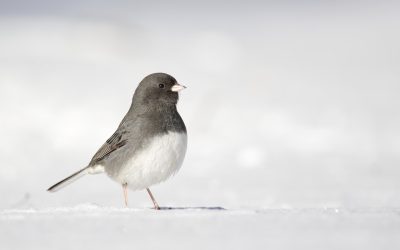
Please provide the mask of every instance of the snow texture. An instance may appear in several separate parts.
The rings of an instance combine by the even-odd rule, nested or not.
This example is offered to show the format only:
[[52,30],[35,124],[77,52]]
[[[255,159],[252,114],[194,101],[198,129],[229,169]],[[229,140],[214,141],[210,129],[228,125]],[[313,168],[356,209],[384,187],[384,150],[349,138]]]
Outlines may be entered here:
[[[0,250],[43,249],[304,249],[399,250],[400,166],[400,26],[400,1],[312,1],[280,0],[260,1],[158,1],[21,0],[0,2]],[[127,111],[135,88],[143,76],[155,72],[168,72],[187,88],[181,92],[178,108],[188,130],[187,153],[180,171],[167,181],[150,188],[160,206],[172,208],[157,212],[149,208],[152,203],[145,191],[129,192],[129,209],[119,209],[123,204],[122,187],[104,174],[84,177],[56,193],[45,192],[51,185],[86,166],[95,152],[112,134]]]
[[226,209],[219,207],[182,207],[168,208],[158,211],[148,208],[122,208],[102,207],[91,204],[84,204],[79,206],[42,209],[21,209],[1,210],[0,215],[0,248],[9,250],[20,249],[119,249],[303,249],[334,249],[393,250],[400,248],[400,209],[352,209],[332,208],[310,209]]

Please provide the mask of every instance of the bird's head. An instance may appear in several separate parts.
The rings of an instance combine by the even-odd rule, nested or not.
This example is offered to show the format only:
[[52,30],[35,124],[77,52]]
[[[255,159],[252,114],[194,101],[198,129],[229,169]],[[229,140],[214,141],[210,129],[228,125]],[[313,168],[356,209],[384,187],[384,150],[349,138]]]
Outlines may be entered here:
[[156,103],[168,105],[169,104],[177,104],[179,97],[178,92],[186,88],[185,86],[178,84],[175,78],[167,74],[163,73],[155,73],[147,76],[140,82],[137,88],[133,97],[134,101],[139,101],[144,104]]

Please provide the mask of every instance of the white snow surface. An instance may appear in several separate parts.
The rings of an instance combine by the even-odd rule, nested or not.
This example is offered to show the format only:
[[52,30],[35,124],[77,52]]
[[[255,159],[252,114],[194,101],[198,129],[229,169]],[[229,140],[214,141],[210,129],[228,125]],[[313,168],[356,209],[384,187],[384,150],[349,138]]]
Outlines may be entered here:
[[241,209],[234,209],[215,207],[182,207],[168,208],[158,211],[148,208],[124,208],[104,207],[92,204],[84,204],[76,206],[40,209],[10,209],[0,211],[0,248],[9,250],[18,249],[135,249],[327,249],[357,249],[370,250],[400,249],[400,208],[373,208],[355,209],[333,208],[315,208],[293,209],[289,208]]
[[[298,1],[292,0],[250,1],[159,1],[21,0],[0,2],[0,250],[41,249],[167,249],[305,249],[400,250],[400,72],[400,1]],[[123,195],[121,186],[104,175],[86,176],[56,193],[45,192],[51,185],[86,166],[95,152],[113,133],[129,107],[134,90],[143,76],[155,72],[168,72],[188,88],[181,92],[178,109],[188,129],[188,148],[182,167],[175,176],[151,189],[159,204],[177,209],[155,211],[149,208],[152,203],[145,191],[129,193],[129,209],[123,209]]]

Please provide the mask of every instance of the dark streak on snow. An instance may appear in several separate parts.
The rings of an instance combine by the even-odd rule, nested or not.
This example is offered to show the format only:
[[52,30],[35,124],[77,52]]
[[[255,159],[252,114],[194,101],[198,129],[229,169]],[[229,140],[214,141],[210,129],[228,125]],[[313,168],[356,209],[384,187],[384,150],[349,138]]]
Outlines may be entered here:
[[226,210],[225,208],[216,206],[217,207],[160,207],[160,210]]

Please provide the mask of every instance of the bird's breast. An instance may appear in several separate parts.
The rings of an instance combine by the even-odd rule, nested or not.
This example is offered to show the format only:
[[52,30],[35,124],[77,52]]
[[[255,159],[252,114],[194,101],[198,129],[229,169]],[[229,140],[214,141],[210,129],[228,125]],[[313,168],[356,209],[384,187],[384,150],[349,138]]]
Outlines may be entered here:
[[152,185],[162,182],[179,170],[183,162],[185,156],[187,145],[187,137],[186,133],[178,132],[167,132],[169,133],[154,136],[147,141],[142,149],[136,152],[121,166],[120,170],[113,179],[121,183],[127,183],[130,189],[136,190],[139,189],[144,189]]

